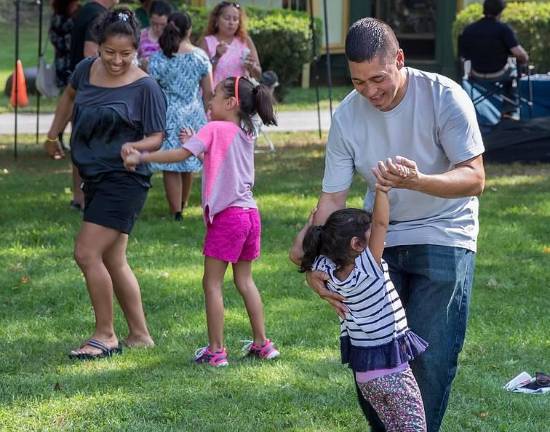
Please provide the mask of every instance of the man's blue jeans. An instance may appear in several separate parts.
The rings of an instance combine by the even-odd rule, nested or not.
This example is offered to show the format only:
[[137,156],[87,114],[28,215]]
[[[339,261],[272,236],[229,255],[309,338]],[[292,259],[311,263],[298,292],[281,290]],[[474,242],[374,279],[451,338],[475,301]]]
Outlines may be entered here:
[[[428,432],[435,432],[439,430],[447,405],[452,382],[457,371],[457,359],[463,345],[465,334],[475,266],[475,253],[462,248],[433,245],[409,245],[385,248],[384,258],[388,264],[391,279],[399,293],[405,309],[409,328],[430,343],[428,349],[410,364],[421,391],[425,409]],[[373,409],[358,393],[359,402],[374,432],[386,431]]]

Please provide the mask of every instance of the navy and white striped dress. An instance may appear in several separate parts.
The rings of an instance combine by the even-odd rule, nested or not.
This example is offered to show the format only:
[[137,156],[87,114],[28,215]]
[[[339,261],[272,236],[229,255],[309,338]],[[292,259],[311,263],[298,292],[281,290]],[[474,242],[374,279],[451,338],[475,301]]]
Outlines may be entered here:
[[329,276],[327,284],[328,289],[345,297],[345,303],[349,310],[345,319],[341,319],[341,332],[340,336],[342,363],[347,363],[354,371],[359,372],[393,368],[411,360],[427,348],[427,342],[411,331],[408,327],[404,309],[398,294],[389,277],[387,265],[383,260],[381,269],[367,247],[356,259],[354,268],[345,280],[341,281],[336,275],[337,269],[336,264],[324,255],[317,257],[313,265],[313,270],[326,272]]

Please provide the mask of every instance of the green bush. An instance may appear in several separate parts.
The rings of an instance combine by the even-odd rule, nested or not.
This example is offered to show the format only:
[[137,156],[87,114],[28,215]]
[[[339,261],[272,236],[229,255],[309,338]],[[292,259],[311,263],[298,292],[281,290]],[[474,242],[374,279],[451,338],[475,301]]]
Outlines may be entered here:
[[[510,25],[516,32],[519,42],[526,50],[530,57],[530,62],[535,66],[537,71],[544,73],[550,70],[550,51],[548,48],[548,38],[550,34],[550,3],[546,2],[524,2],[516,3],[509,3],[502,15],[502,21]],[[456,19],[453,26],[453,38],[455,42],[455,50],[458,36],[467,25],[474,22],[482,17],[482,6],[479,4],[471,4],[457,15]]]
[[[298,82],[302,69],[302,64],[310,62],[313,58],[309,14],[281,9],[269,10],[251,7],[247,7],[248,23],[248,31],[257,49],[263,70],[274,70],[278,75],[281,86],[277,89],[280,98],[284,95],[289,86]],[[201,7],[184,7],[191,16],[193,24],[192,39],[196,44],[207,24],[209,10]],[[315,23],[316,39],[317,43],[316,54],[319,54],[321,37],[321,21],[316,18]]]

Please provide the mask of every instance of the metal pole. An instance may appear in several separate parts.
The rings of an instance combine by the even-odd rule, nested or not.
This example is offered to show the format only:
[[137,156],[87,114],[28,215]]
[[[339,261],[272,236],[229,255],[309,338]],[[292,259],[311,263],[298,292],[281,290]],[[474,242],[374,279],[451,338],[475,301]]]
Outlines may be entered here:
[[15,53],[14,72],[12,78],[12,86],[15,86],[15,110],[14,133],[14,159],[17,160],[18,152],[17,153],[18,135],[18,96],[19,86],[17,70],[17,63],[19,56],[19,33],[20,11],[20,0],[15,0],[15,25],[16,29],[15,36]]
[[318,128],[319,138],[321,139],[322,135],[321,126],[320,99],[319,88],[318,57],[316,50],[317,43],[316,40],[313,7],[313,0],[309,0],[310,24],[310,29],[312,37],[312,44],[313,64],[315,85],[316,95],[317,108],[318,122]]
[[332,118],[333,109],[332,108],[332,87],[331,66],[331,62],[329,44],[328,28],[327,5],[327,1],[323,0],[324,12],[324,17],[325,39],[326,49],[327,71],[328,88],[329,96],[329,100],[330,114]]
[[[39,7],[39,23],[38,30],[39,28],[38,45],[38,64],[37,71],[40,64],[40,59],[43,55],[42,48],[42,41],[43,19],[43,1],[37,0],[37,3]],[[39,136],[40,114],[40,105],[41,95],[39,91],[37,91],[36,114],[36,146],[39,142]]]

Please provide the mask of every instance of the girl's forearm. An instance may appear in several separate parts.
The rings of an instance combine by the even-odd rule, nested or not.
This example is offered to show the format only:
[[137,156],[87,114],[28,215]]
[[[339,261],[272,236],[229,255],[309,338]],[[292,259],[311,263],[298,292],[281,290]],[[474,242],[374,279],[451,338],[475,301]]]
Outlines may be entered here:
[[389,223],[389,213],[390,213],[388,193],[378,190],[376,190],[372,221],[373,225],[381,228],[387,230]]
[[184,148],[180,148],[176,149],[163,151],[158,151],[151,153],[142,153],[141,158],[141,162],[150,163],[148,162],[165,163],[179,162],[186,159],[192,155],[190,151]]

